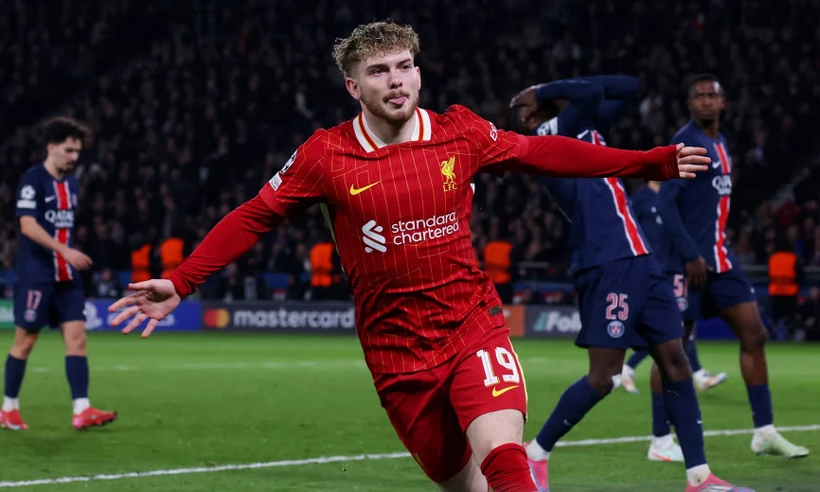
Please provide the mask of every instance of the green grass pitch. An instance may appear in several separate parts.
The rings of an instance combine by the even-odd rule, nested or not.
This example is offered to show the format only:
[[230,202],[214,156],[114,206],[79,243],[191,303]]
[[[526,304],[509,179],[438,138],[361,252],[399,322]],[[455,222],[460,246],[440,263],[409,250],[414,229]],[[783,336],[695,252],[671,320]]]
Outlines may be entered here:
[[[32,357],[20,399],[22,413],[31,429],[25,432],[0,431],[0,489],[33,491],[393,491],[397,492],[435,490],[410,457],[352,460],[353,455],[404,452],[379,404],[356,338],[222,333],[158,333],[146,340],[112,333],[89,333],[92,403],[102,408],[119,410],[120,418],[113,425],[80,433],[71,430],[69,393],[63,369],[62,344],[57,333],[44,333]],[[558,447],[550,463],[553,492],[608,491],[682,491],[685,485],[683,464],[651,463],[646,460],[647,442]],[[814,454],[800,461],[755,457],[749,449],[751,435],[716,436],[705,439],[712,470],[727,480],[763,491],[820,491],[820,430],[804,430],[785,433],[796,443],[808,446]],[[776,422],[779,427],[820,425],[820,346],[770,344],[768,354]],[[526,374],[530,401],[530,420],[525,437],[533,437],[566,386],[586,372],[586,354],[568,341],[516,340],[515,345]],[[701,360],[710,371],[729,371],[730,381],[700,397],[706,431],[745,429],[753,425],[739,369],[736,343],[700,343]],[[649,363],[638,368],[639,396],[617,390],[565,438],[569,441],[650,435]],[[34,485],[22,482],[109,474],[108,479]],[[206,472],[208,467],[245,464],[266,463],[264,467]],[[200,468],[187,473],[126,477],[122,474]],[[301,459],[340,456],[331,463],[301,463]],[[11,343],[11,332],[0,335],[3,351]]]

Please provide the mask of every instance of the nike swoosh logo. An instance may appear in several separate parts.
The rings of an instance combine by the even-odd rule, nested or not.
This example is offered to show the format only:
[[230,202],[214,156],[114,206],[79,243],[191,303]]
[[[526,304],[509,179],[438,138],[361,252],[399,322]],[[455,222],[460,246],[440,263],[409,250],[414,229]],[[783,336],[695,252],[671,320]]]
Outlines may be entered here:
[[48,196],[50,197],[46,197],[45,200],[46,203],[50,202],[56,199],[56,196]]
[[379,181],[376,182],[357,189],[354,185],[351,185],[350,190],[349,189],[350,195],[354,196],[359,194],[379,184],[381,182]]
[[492,393],[492,397],[496,397],[500,396],[509,391],[513,389],[518,388],[518,385],[515,385],[499,390],[497,388],[493,388]]

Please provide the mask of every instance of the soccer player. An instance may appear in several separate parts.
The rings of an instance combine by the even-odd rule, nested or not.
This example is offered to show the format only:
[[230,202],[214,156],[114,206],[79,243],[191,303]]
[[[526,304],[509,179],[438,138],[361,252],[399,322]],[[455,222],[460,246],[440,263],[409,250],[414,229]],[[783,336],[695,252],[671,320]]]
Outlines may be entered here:
[[73,401],[73,427],[78,430],[109,423],[117,418],[116,412],[101,411],[91,407],[88,396],[89,372],[86,349],[85,317],[83,313],[85,301],[79,271],[87,269],[92,265],[91,259],[73,247],[74,211],[78,203],[79,184],[71,174],[88,133],[85,127],[72,119],[59,117],[47,121],[43,126],[47,155],[44,162],[31,168],[23,175],[19,189],[16,210],[20,231],[15,270],[14,303],[15,337],[5,365],[5,393],[0,418],[0,426],[12,430],[28,429],[20,415],[18,397],[28,358],[38,338],[39,330],[46,325],[60,328],[66,346],[65,367]]
[[752,451],[758,454],[773,454],[791,458],[808,456],[807,448],[794,445],[781,436],[774,427],[772,405],[764,347],[767,337],[752,287],[728,247],[725,229],[729,213],[732,188],[732,163],[725,138],[719,131],[719,118],[724,105],[723,89],[715,76],[704,73],[693,78],[688,90],[688,107],[693,119],[675,134],[673,141],[706,147],[712,160],[709,172],[700,174],[695,180],[663,184],[658,192],[657,207],[663,221],[663,234],[681,253],[682,261],[676,266],[685,271],[688,288],[688,307],[683,314],[687,332],[691,332],[695,320],[719,315],[733,331],[740,341],[740,365],[752,411],[755,428],[751,444]]
[[411,27],[388,22],[376,22],[360,26],[333,48],[349,94],[362,105],[358,116],[328,130],[317,130],[255,196],[225,217],[171,276],[130,285],[136,292],[111,306],[112,313],[125,307],[113,320],[115,326],[132,317],[122,331],[127,334],[148,319],[143,338],[202,282],[251,248],[266,233],[313,204],[323,203],[356,304],[357,332],[381,402],[398,435],[428,477],[444,490],[486,492],[489,486],[497,492],[537,492],[521,442],[526,408],[525,379],[510,341],[499,296],[487,275],[477,267],[469,227],[473,176],[480,171],[514,171],[565,176],[589,176],[650,174],[664,180],[702,170],[702,150],[673,146],[640,152],[605,149],[562,137],[527,137],[500,130],[462,106],[453,106],[441,115],[419,108],[420,71],[413,61],[419,50],[419,38]]
[[[678,263],[666,258],[678,254],[673,242],[669,241],[662,244],[662,221],[657,211],[656,202],[657,193],[660,187],[660,183],[656,181],[650,181],[632,195],[631,200],[635,216],[655,254],[656,259],[666,274],[671,278],[679,308],[683,311],[688,305],[687,292],[682,269],[676,268]],[[729,376],[724,372],[714,375],[704,369],[699,360],[693,331],[686,345],[686,351],[693,373],[693,379],[697,390],[702,392],[712,388],[724,382]],[[621,375],[621,384],[627,392],[634,393],[639,392],[634,382],[634,372],[636,368],[650,353],[646,350],[639,350],[633,352],[624,365]]]
[[[589,372],[566,390],[536,438],[527,445],[528,458],[540,491],[548,491],[548,459],[556,443],[614,388],[618,381],[626,351],[630,347],[648,347],[663,373],[662,402],[682,446],[675,444],[670,432],[648,458],[658,461],[686,460],[687,492],[705,492],[713,490],[748,490],[734,487],[712,475],[706,460],[700,411],[689,366],[683,347],[681,314],[670,288],[635,217],[623,185],[618,178],[574,179],[541,178],[545,187],[570,219],[571,272],[579,295],[579,309],[582,325],[575,344],[588,350]],[[528,88],[517,95],[511,102],[514,129],[545,135],[556,134],[571,135],[600,146],[606,145],[597,128],[609,128],[617,117],[623,99],[636,97],[640,86],[636,78],[608,76],[557,81]]]

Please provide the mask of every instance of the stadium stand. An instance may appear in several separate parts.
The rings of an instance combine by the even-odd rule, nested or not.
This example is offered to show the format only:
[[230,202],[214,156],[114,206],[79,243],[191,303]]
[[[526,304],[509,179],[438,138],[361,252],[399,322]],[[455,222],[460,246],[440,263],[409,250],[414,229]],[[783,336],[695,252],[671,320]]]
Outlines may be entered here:
[[[436,0],[394,2],[392,10],[369,0],[339,7],[335,2],[257,1],[146,2],[79,0],[30,7],[20,2],[0,15],[0,26],[18,25],[17,30],[0,29],[3,57],[0,78],[3,95],[0,128],[7,139],[0,149],[0,264],[9,272],[14,254],[13,192],[22,172],[40,159],[35,123],[49,114],[65,113],[90,123],[96,134],[77,171],[83,195],[77,240],[96,262],[86,286],[94,294],[119,292],[135,270],[135,252],[145,245],[149,271],[155,275],[173,263],[175,239],[182,239],[184,256],[224,214],[255,193],[315,128],[332,125],[355,114],[356,109],[343,89],[329,50],[333,40],[363,19],[390,16],[397,11],[414,12],[401,19],[419,28],[424,48],[419,60],[424,82],[421,105],[439,111],[454,103],[464,104],[504,127],[508,97],[527,85],[563,77],[599,73],[639,74],[646,86],[642,97],[611,133],[611,146],[639,149],[664,143],[687,118],[684,95],[687,74],[709,71],[720,76],[729,98],[723,126],[736,167],[730,234],[733,248],[745,265],[764,265],[778,238],[787,238],[808,266],[820,266],[820,234],[818,140],[813,137],[813,116],[819,111],[817,11],[804,2],[785,0],[772,12],[765,2],[632,2],[627,16],[620,2],[556,2],[548,9],[533,1],[507,2],[489,10],[487,1],[461,2],[444,10]],[[525,177],[516,176],[500,184],[484,175],[477,179],[473,230],[478,256],[493,237],[505,238],[513,244],[513,275],[521,302],[565,302],[570,298],[550,283],[562,281],[568,227],[556,207]],[[321,215],[314,209],[275,233],[202,289],[204,298],[302,298],[310,291],[311,247],[327,239]]]

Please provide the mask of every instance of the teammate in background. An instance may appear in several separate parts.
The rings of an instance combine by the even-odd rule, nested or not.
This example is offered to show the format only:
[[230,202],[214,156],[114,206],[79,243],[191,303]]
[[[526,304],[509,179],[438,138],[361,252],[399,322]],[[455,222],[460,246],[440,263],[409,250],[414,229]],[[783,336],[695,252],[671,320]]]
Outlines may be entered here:
[[429,478],[445,490],[487,492],[488,486],[497,492],[536,492],[521,439],[526,411],[525,381],[511,344],[499,296],[486,273],[478,268],[471,240],[472,177],[478,172],[511,171],[567,176],[587,176],[651,174],[657,179],[669,179],[703,169],[702,149],[668,147],[647,152],[617,151],[559,137],[527,137],[503,131],[461,106],[453,106],[441,115],[419,108],[420,70],[413,62],[420,46],[413,28],[383,21],[360,26],[335,46],[334,54],[350,95],[362,105],[360,115],[329,130],[318,130],[262,189],[258,195],[226,216],[170,277],[130,285],[136,292],[112,305],[111,312],[126,308],[113,319],[114,326],[134,317],[122,330],[127,334],[149,318],[143,338],[188,295],[213,274],[250,249],[266,233],[313,204],[324,205],[356,305],[357,330],[376,390],[397,434]]
[[[590,179],[564,179],[542,178],[545,187],[570,220],[571,273],[578,293],[582,328],[576,340],[577,345],[588,350],[589,372],[567,389],[535,439],[526,446],[528,459],[540,491],[549,491],[548,458],[557,442],[618,384],[626,350],[631,347],[648,347],[663,372],[662,390],[657,388],[664,415],[674,425],[681,447],[675,443],[668,427],[664,439],[655,442],[648,456],[653,461],[686,461],[688,492],[703,492],[720,489],[741,491],[712,475],[706,460],[700,410],[682,340],[683,333],[680,310],[632,211],[629,198],[621,181],[616,178]],[[640,81],[631,77],[602,76],[557,81],[532,87],[521,92],[511,102],[514,129],[545,135],[571,135],[600,146],[607,145],[596,128],[609,129],[617,118],[623,100],[636,98]]]
[[721,316],[740,341],[740,364],[752,410],[755,429],[751,444],[752,451],[758,454],[773,454],[793,458],[808,456],[808,449],[791,444],[777,432],[773,424],[773,412],[764,347],[767,337],[752,287],[738,265],[728,245],[725,230],[729,213],[732,188],[732,165],[726,140],[719,132],[719,118],[724,105],[723,89],[714,75],[704,74],[693,78],[688,91],[688,104],[692,120],[675,134],[673,141],[707,148],[712,161],[709,172],[700,174],[695,180],[661,185],[657,200],[657,207],[663,222],[663,240],[673,242],[680,252],[681,262],[674,267],[685,269],[688,292],[688,307],[683,314],[687,333],[691,333],[696,320]]
[[[660,183],[656,181],[650,181],[632,195],[631,200],[635,216],[655,254],[656,260],[667,275],[673,279],[674,290],[679,308],[683,311],[688,306],[687,293],[683,272],[675,270],[674,266],[678,263],[667,258],[677,254],[672,242],[661,243],[662,221],[657,211],[656,202],[657,193],[660,188]],[[704,369],[699,360],[693,331],[686,346],[686,352],[692,368],[695,386],[698,391],[703,392],[720,384],[726,380],[729,376],[724,372],[714,375]],[[649,354],[648,350],[639,350],[632,353],[623,367],[621,375],[621,384],[628,393],[639,393],[634,381],[634,372],[637,367]]]
[[32,167],[24,174],[19,188],[16,210],[20,231],[15,270],[14,303],[15,337],[5,365],[5,389],[3,405],[0,411],[0,426],[12,430],[23,430],[28,428],[20,416],[18,398],[28,358],[38,338],[39,330],[46,325],[60,328],[66,346],[65,367],[73,401],[73,427],[78,430],[109,423],[116,419],[117,413],[98,410],[90,406],[88,395],[89,371],[86,353],[85,317],[83,313],[85,301],[79,271],[87,269],[92,265],[91,259],[73,247],[74,210],[77,206],[79,186],[77,180],[70,176],[88,133],[87,129],[72,119],[57,117],[46,122],[43,128],[47,152],[44,163]]

